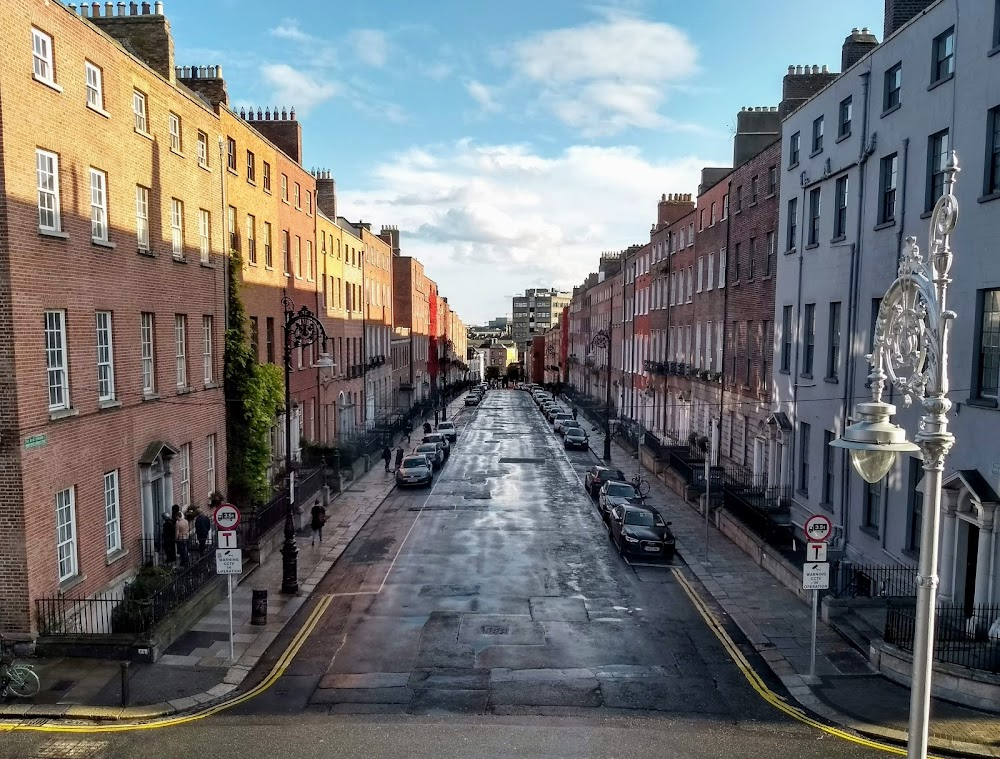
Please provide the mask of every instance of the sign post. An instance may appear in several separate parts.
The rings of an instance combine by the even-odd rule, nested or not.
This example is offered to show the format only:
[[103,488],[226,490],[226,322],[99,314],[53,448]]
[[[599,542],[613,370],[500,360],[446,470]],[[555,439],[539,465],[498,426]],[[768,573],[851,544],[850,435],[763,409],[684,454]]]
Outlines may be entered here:
[[816,647],[818,618],[818,591],[829,589],[830,579],[830,565],[826,560],[827,547],[826,542],[832,534],[832,523],[825,515],[817,514],[806,519],[803,528],[807,541],[807,562],[803,568],[803,590],[812,590],[812,616],[810,662],[809,679],[815,680]]
[[213,511],[213,518],[217,531],[216,569],[218,574],[225,574],[227,577],[230,661],[234,660],[233,585],[233,575],[240,575],[242,571],[242,551],[237,547],[237,536],[236,529],[241,519],[241,513],[237,507],[229,503],[222,503]]

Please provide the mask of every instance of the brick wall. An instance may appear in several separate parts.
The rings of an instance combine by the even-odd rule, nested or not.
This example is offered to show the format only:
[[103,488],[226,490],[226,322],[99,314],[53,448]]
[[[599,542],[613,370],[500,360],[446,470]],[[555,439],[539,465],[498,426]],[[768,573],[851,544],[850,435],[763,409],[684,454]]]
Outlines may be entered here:
[[936,0],[885,0],[884,29],[884,39],[888,37],[910,20],[930,6]]

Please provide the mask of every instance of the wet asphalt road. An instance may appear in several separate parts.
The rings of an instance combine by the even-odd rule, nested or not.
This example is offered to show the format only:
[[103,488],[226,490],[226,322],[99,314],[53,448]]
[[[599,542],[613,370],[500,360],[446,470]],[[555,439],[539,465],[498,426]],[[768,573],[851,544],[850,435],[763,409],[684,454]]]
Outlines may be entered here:
[[[155,746],[157,756],[189,756],[193,746],[210,746],[213,757],[257,755],[371,757],[639,757],[867,757],[885,754],[827,736],[776,711],[755,693],[698,614],[668,568],[632,568],[619,557],[578,477],[595,459],[589,451],[567,453],[526,392],[492,390],[480,408],[459,414],[460,438],[431,490],[393,491],[315,592],[334,599],[279,683],[257,698],[211,719],[172,729],[83,739],[103,742],[94,757],[134,756]],[[0,737],[0,756],[32,756],[58,738],[20,734]],[[744,645],[744,651],[763,675],[767,669]],[[268,656],[273,661],[290,634]]]

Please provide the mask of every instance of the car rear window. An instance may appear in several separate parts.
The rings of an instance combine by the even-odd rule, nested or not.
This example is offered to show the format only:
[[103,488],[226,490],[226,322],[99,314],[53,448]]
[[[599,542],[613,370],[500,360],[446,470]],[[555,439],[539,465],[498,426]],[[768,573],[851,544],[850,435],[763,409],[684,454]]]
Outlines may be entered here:
[[625,524],[639,526],[654,526],[656,523],[653,513],[641,511],[628,511],[625,516]]
[[628,484],[611,482],[608,486],[607,494],[611,496],[620,497],[631,498],[637,495],[633,486]]
[[404,468],[411,468],[419,466],[426,467],[426,459],[422,456],[418,457],[408,457],[404,459],[401,465]]

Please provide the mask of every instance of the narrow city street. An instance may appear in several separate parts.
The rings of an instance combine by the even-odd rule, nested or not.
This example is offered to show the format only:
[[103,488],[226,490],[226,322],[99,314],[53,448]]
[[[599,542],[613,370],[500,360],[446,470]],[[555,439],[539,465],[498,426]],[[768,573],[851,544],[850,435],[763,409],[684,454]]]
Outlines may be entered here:
[[[303,618],[327,595],[333,599],[282,677],[262,695],[209,719],[167,729],[92,736],[7,735],[5,756],[132,756],[155,747],[156,756],[186,756],[197,745],[211,745],[216,757],[245,757],[248,751],[288,756],[473,757],[520,756],[558,757],[654,755],[664,757],[772,756],[853,757],[882,755],[788,718],[762,700],[690,602],[670,568],[632,568],[619,557],[578,477],[594,458],[590,450],[568,454],[525,392],[491,391],[481,407],[459,414],[459,440],[431,491],[393,491],[319,587]],[[781,689],[746,645],[739,647],[770,688]],[[292,630],[272,648],[259,670],[266,673],[293,635]],[[77,753],[44,753],[45,747],[78,745]]]

